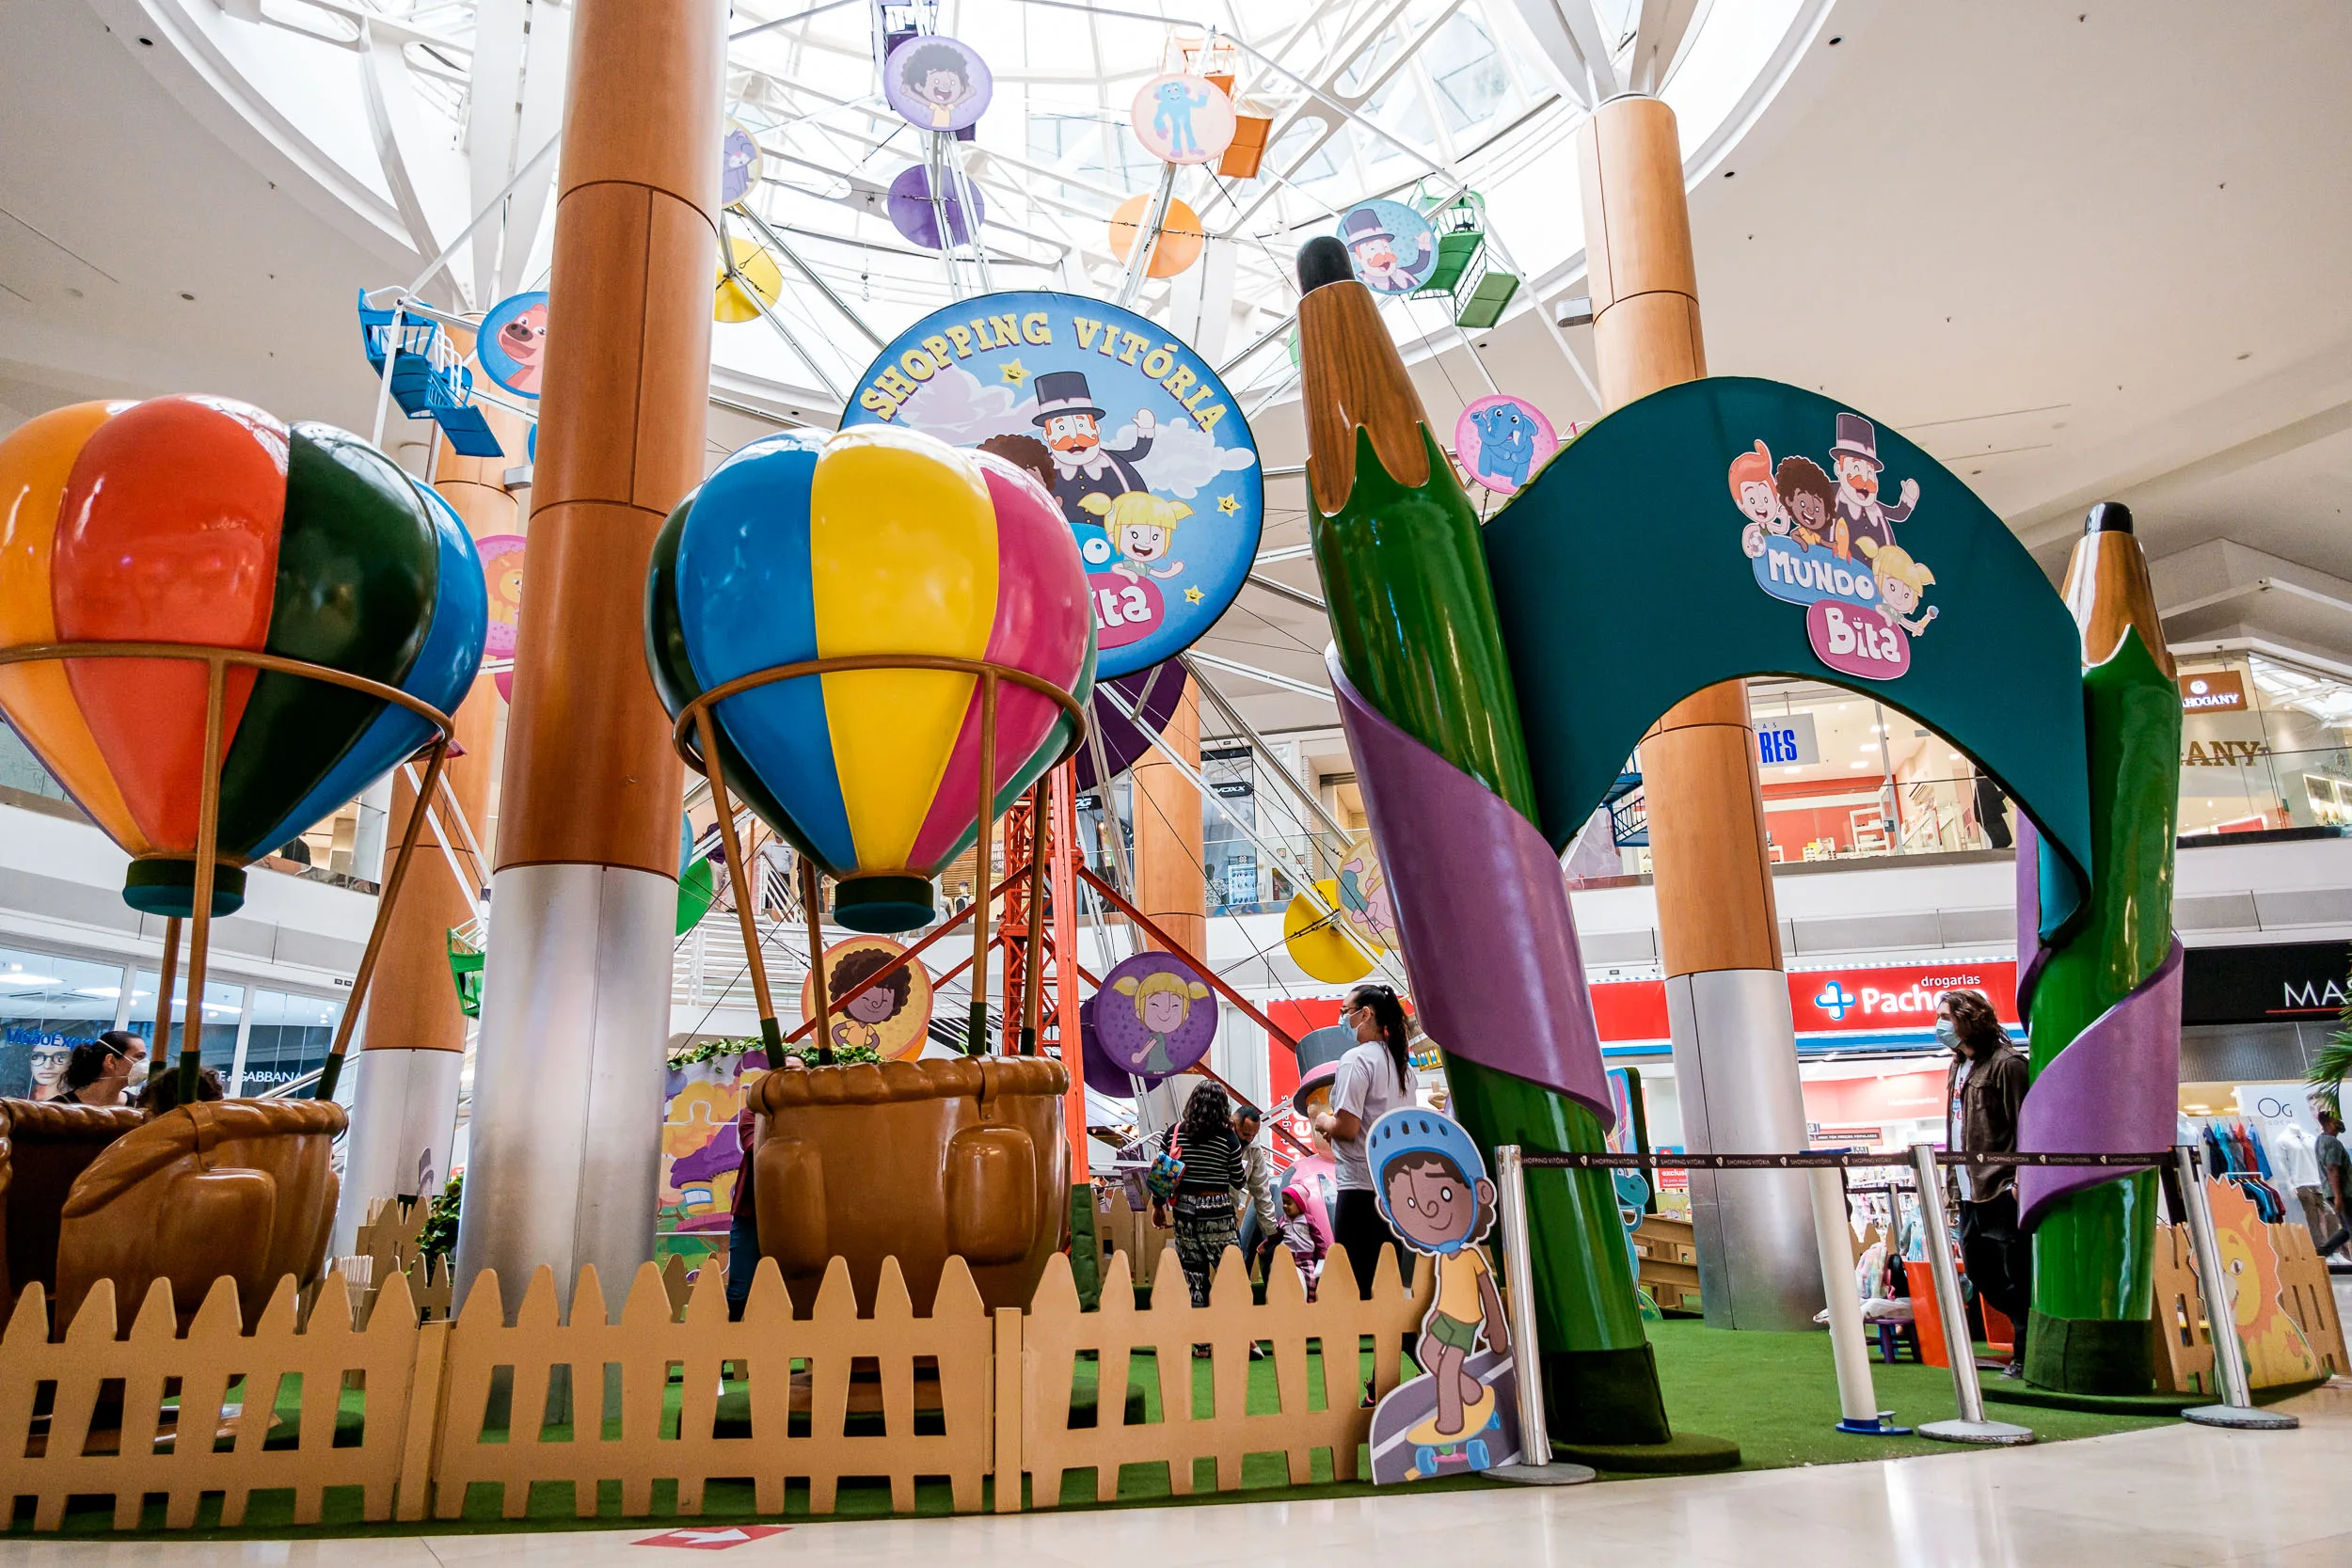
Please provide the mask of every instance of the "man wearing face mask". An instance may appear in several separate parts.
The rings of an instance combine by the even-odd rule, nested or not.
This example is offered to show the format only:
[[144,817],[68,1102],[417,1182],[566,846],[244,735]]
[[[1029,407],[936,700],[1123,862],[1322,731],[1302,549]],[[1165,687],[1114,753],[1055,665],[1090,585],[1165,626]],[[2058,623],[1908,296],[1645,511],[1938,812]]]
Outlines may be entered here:
[[[1947,1148],[1970,1156],[2015,1152],[2019,1112],[2029,1084],[2028,1063],[2002,1029],[1988,1000],[1979,991],[1954,990],[1938,998],[1935,1035],[1956,1058],[1949,1074]],[[2003,1375],[2022,1376],[2030,1301],[2031,1239],[2019,1226],[2014,1166],[1974,1162],[1954,1168],[1961,1201],[1959,1227],[1964,1270],[1981,1298],[2009,1318],[2015,1329],[2012,1357]]]

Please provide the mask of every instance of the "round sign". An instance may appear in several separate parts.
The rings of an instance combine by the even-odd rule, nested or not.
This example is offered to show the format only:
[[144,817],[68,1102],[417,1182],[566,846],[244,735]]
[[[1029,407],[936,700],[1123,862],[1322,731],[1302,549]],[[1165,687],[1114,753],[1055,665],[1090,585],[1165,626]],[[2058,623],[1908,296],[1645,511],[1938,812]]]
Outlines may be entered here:
[[[901,944],[879,936],[857,936],[827,947],[824,959],[830,1010],[828,1030],[833,1049],[857,1047],[873,1050],[884,1060],[911,1060],[921,1053],[933,1010],[933,990],[930,976],[919,959],[912,960],[870,987],[866,984],[907,949]],[[817,1008],[813,975],[803,980],[801,1003],[803,1019],[814,1016]]]
[[1311,977],[1330,985],[1351,984],[1371,973],[1375,962],[1348,934],[1339,881],[1325,878],[1314,885],[1321,903],[1303,893],[1295,895],[1286,909],[1283,925],[1285,949],[1295,963]]
[[548,294],[543,290],[513,295],[498,303],[484,316],[476,334],[476,357],[486,376],[508,392],[534,401],[539,397],[546,346]]
[[957,39],[935,35],[908,38],[888,54],[883,70],[885,98],[892,108],[917,129],[949,134],[974,124],[988,106],[993,87],[991,71],[977,51]]
[[729,245],[741,283],[728,277],[724,266],[718,268],[712,318],[719,323],[741,323],[756,319],[761,312],[752,294],[771,307],[776,303],[782,288],[781,273],[773,257],[753,240],[730,236]]
[[1205,1056],[1217,1030],[1218,1011],[1215,994],[1194,968],[1173,954],[1148,951],[1127,958],[1106,974],[1096,996],[1095,1027],[1104,1057],[1118,1069],[1155,1084],[1190,1069]]
[[1098,680],[1109,680],[1164,662],[1205,634],[1237,595],[1256,556],[1263,513],[1263,483],[1254,442],[1240,408],[1206,361],[1152,322],[1103,301],[1056,293],[1022,291],[978,296],[941,309],[905,330],[866,370],[843,417],[844,426],[886,422],[919,430],[959,446],[984,447],[1036,474],[1074,531],[1089,576],[1099,648]]
[[1154,156],[1171,165],[1201,165],[1220,156],[1234,138],[1237,120],[1231,100],[1221,87],[1202,76],[1170,72],[1147,81],[1134,97],[1130,117],[1137,137]]
[[741,201],[761,178],[761,156],[757,143],[749,132],[730,119],[723,141],[721,196],[722,206],[732,206]]
[[[1181,274],[1200,258],[1205,239],[1205,230],[1195,211],[1182,201],[1171,199],[1168,204],[1147,272],[1150,277],[1164,278]],[[1114,213],[1109,225],[1109,242],[1114,254],[1122,263],[1128,260],[1151,198],[1141,194],[1127,198]]]
[[[1109,682],[1099,682],[1089,706],[1089,736],[1075,755],[1077,783],[1081,792],[1091,792],[1095,786],[1096,742],[1099,738],[1103,763],[1114,778],[1153,748],[1143,725],[1153,735],[1164,734],[1189,684],[1184,666],[1173,660]],[[1106,699],[1105,692],[1115,692],[1119,706]]]
[[1391,900],[1372,838],[1369,833],[1357,842],[1341,866],[1336,881],[1340,911],[1357,936],[1375,952],[1389,951],[1397,944],[1398,931]]
[[1342,216],[1338,235],[1351,257],[1357,278],[1376,293],[1396,295],[1409,294],[1426,284],[1437,264],[1438,239],[1428,221],[1411,208],[1393,200],[1373,199],[1350,209]]
[[487,592],[488,621],[485,643],[485,658],[505,663],[493,676],[501,699],[511,702],[512,664],[515,656],[526,540],[522,535],[495,535],[480,537],[474,542],[483,565]]
[[1507,394],[1492,394],[1470,402],[1457,420],[1454,435],[1455,455],[1473,479],[1492,492],[1506,496],[1516,493],[1558,448],[1558,436],[1549,419],[1529,401]]
[[[911,243],[927,249],[941,250],[940,221],[943,208],[951,244],[961,245],[971,242],[975,229],[986,225],[986,202],[975,182],[951,181],[941,203],[933,204],[928,172],[923,165],[911,165],[894,179],[885,196],[885,212],[895,230]],[[976,223],[966,223],[961,197],[968,192]]]

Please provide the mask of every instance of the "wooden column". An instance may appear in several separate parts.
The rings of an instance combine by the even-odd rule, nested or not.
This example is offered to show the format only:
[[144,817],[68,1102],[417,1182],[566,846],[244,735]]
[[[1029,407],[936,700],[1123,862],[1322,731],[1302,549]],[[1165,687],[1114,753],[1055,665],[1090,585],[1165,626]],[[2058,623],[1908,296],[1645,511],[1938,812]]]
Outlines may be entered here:
[[671,509],[704,475],[716,230],[718,117],[725,9],[719,0],[581,0],[577,8],[558,199],[532,529],[524,569],[532,590],[520,619],[497,864],[579,863],[632,866],[675,878],[682,769],[670,746],[671,728],[644,662],[643,592],[653,538]]
[[[1671,707],[1643,739],[1640,753],[1677,1082],[1688,1148],[1710,1151],[1772,1152],[1804,1148],[1806,1132],[1762,813],[1756,747],[1743,681],[1708,687]],[[1597,373],[1608,410],[1707,372],[1680,149],[1674,112],[1654,97],[1613,99],[1596,111],[1580,145]],[[1809,1194],[1804,1180],[1782,1173],[1692,1173],[1692,1196],[1706,1317],[1712,1327],[1805,1329],[1823,1300],[1815,1260]]]
[[[1205,963],[1207,891],[1203,869],[1203,804],[1198,789],[1154,748],[1133,764],[1133,817],[1135,835],[1135,901],[1142,912],[1201,961]],[[1189,683],[1163,735],[1168,743],[1197,772],[1200,767],[1198,694]]]
[[533,508],[506,747],[469,1157],[455,1279],[463,1292],[480,1269],[494,1268],[510,1314],[538,1264],[551,1265],[563,1298],[582,1264],[624,1280],[650,1255],[659,1180],[657,1132],[646,1107],[660,1105],[671,1012],[671,950],[676,898],[683,776],[643,656],[643,597],[652,543],[666,515],[704,474],[727,4],[723,0],[576,0],[557,202]]

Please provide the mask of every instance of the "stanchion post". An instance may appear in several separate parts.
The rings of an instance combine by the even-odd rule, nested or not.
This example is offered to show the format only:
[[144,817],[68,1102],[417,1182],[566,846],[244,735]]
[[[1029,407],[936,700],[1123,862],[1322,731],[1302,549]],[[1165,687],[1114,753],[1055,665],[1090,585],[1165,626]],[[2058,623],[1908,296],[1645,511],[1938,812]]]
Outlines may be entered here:
[[2196,1148],[2176,1146],[2174,1155],[2179,1173],[2222,1403],[2183,1411],[2184,1418],[2196,1424],[2248,1430],[2288,1430],[2300,1425],[2297,1417],[2253,1407],[2243,1348],[2235,1333],[2234,1282],[2220,1257]]
[[1943,1209],[1941,1182],[1933,1146],[1920,1142],[1912,1146],[1912,1158],[1918,1183],[1918,1198],[1937,1305],[1955,1388],[1959,1418],[1919,1424],[1916,1434],[1937,1440],[1989,1446],[2014,1446],[2034,1442],[2035,1434],[2026,1427],[1986,1420],[1957,1272],[1952,1263],[1949,1234]]
[[1513,1357],[1518,1375],[1520,1461],[1489,1469],[1486,1475],[1523,1484],[1547,1485],[1577,1484],[1596,1479],[1597,1473],[1591,1465],[1553,1461],[1539,1378],[1529,1373],[1541,1363],[1534,1309],[1531,1243],[1528,1228],[1523,1150],[1519,1145],[1501,1145],[1496,1149],[1495,1169]]
[[1808,1171],[1819,1262],[1826,1298],[1829,1328],[1841,1409],[1837,1431],[1857,1435],[1907,1436],[1911,1429],[1892,1424],[1892,1412],[1878,1407],[1854,1279],[1851,1226],[1847,1213],[1842,1169],[1818,1165]]

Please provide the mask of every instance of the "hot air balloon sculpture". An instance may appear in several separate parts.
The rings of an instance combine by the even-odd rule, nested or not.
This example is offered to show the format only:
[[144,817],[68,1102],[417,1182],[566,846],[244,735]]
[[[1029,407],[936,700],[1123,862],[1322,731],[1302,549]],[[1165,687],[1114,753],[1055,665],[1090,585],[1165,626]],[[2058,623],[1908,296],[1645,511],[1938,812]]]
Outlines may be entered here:
[[[1073,534],[1039,482],[1009,462],[910,431],[869,425],[839,433],[787,432],[738,450],[675,510],[654,545],[647,592],[647,658],[688,763],[709,773],[771,1067],[783,1059],[734,826],[732,790],[802,853],[803,898],[819,952],[818,867],[836,879],[835,920],[852,929],[888,934],[930,921],[933,879],[1082,736],[1096,659],[1089,592]],[[964,1259],[985,1302],[1025,1303],[1066,1227],[1068,1155],[1059,1110],[1070,1078],[1057,1060],[986,1056],[988,915],[985,896],[975,904],[968,1058],[827,1066],[821,971],[813,989],[814,1069],[764,1074],[750,1094],[761,1120],[752,1172],[763,1254],[777,1260],[796,1303],[812,1303],[829,1258],[843,1256],[862,1307],[869,1310],[886,1260],[894,1258],[920,1310],[951,1256]]]
[[[1096,661],[1089,600],[1076,543],[1056,504],[1032,477],[1007,462],[909,431],[873,425],[841,433],[787,432],[735,451],[674,512],[656,542],[648,589],[648,660],[690,765],[699,768],[713,740],[724,784],[836,882],[834,919],[850,929],[889,934],[927,925],[933,916],[933,878],[975,842],[1000,811],[1078,743]],[[985,911],[976,930],[973,1049],[979,1048],[988,940]]]
[[[447,747],[451,710],[472,683],[485,645],[487,597],[480,562],[463,524],[446,503],[358,437],[324,424],[286,424],[258,408],[219,397],[168,396],[139,402],[84,403],[39,416],[0,441],[0,712],[73,800],[132,857],[123,896],[135,909],[167,917],[161,995],[171,994],[182,918],[193,918],[187,994],[201,996],[209,922],[242,906],[247,863],[323,820],[430,741],[435,745],[421,797],[429,800]],[[329,1097],[418,830],[412,819],[379,903],[378,917],[317,1091]],[[182,1097],[193,1101],[199,1043],[193,1022],[183,1032]],[[159,1006],[157,1057],[169,1044],[169,1006]]]

